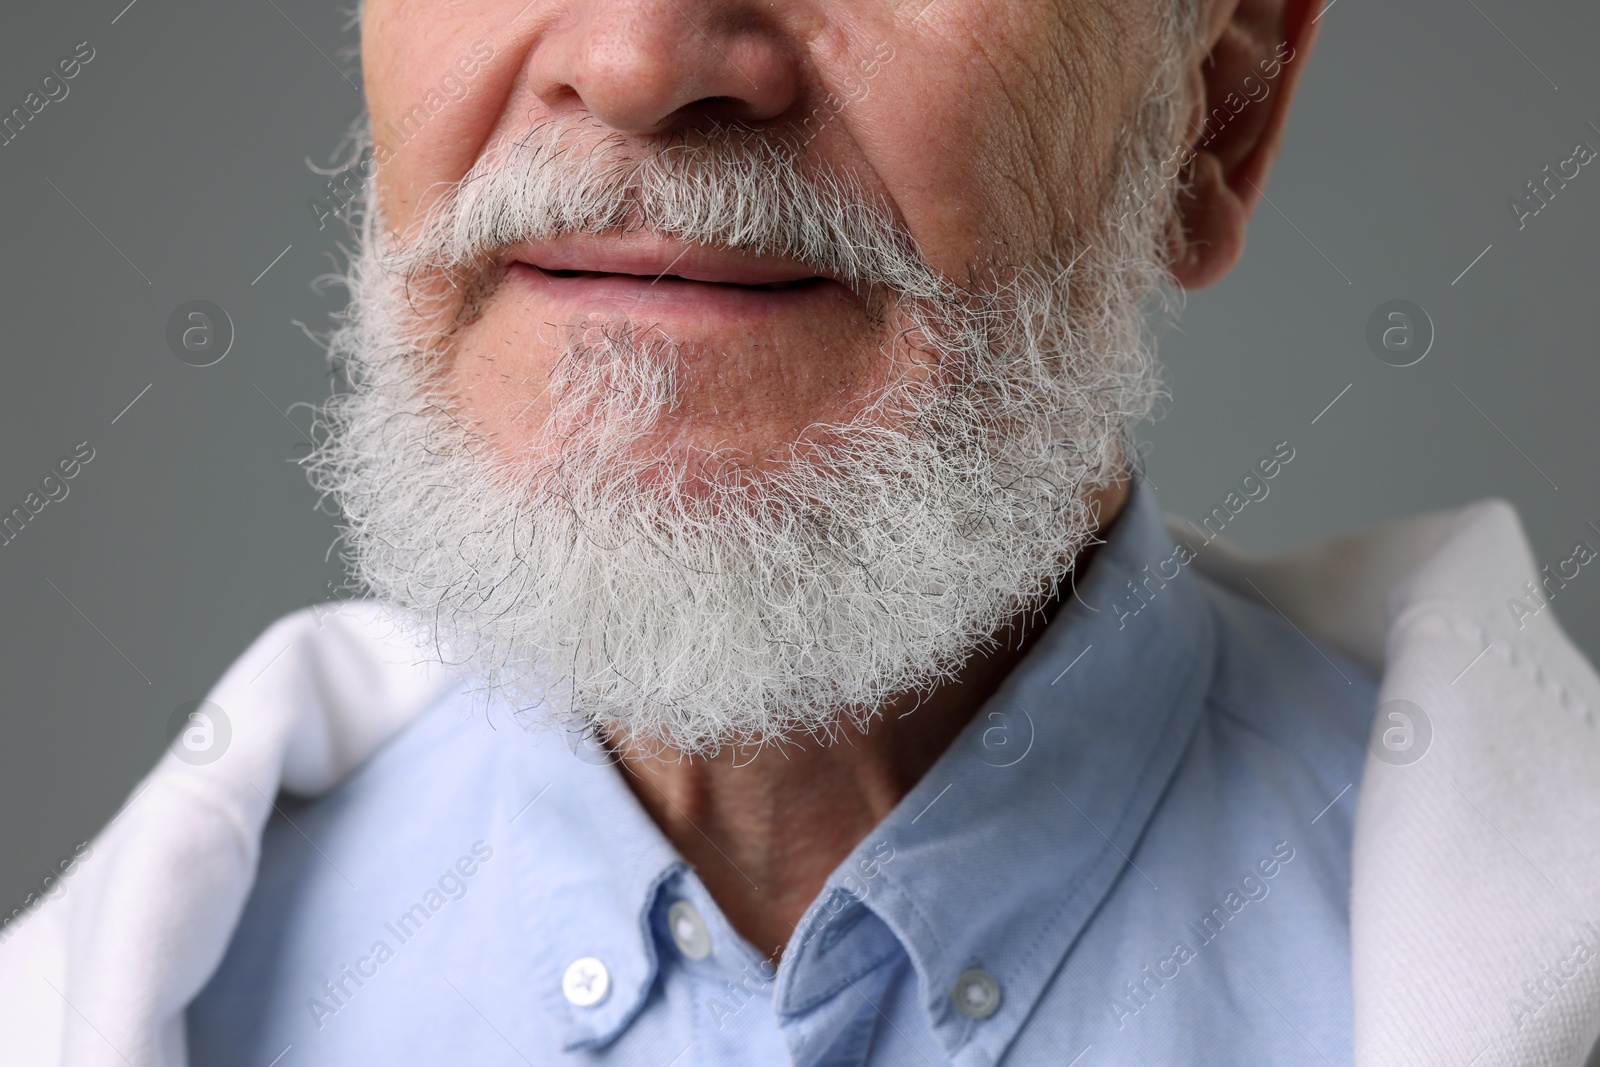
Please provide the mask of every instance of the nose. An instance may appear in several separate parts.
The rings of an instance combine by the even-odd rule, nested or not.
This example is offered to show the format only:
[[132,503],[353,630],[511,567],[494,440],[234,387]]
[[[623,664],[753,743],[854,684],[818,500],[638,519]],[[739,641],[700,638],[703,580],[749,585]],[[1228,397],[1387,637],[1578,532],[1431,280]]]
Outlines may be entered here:
[[610,129],[627,134],[654,134],[703,118],[755,123],[772,119],[792,107],[798,90],[797,52],[760,10],[772,6],[745,0],[573,0],[530,57],[530,73],[539,99],[556,114],[585,111]]

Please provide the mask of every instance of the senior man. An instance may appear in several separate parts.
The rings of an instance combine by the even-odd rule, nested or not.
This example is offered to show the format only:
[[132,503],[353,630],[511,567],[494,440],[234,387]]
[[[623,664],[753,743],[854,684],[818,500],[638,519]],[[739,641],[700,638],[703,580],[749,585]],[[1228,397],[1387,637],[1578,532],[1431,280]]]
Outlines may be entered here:
[[[1225,519],[1167,530],[1126,436],[1160,395],[1144,315],[1168,287],[1208,285],[1236,262],[1315,31],[1318,0],[367,0],[362,21],[372,179],[333,354],[350,385],[328,405],[312,477],[343,510],[351,568],[374,597],[280,622],[231,669],[85,860],[71,893],[21,928],[0,955],[0,1016],[28,1064],[804,1064],[1580,1064],[1600,1029],[1597,679],[1550,618],[1504,611],[1536,572],[1510,510],[1493,503],[1261,563],[1215,540]],[[1224,507],[1266,491],[1297,454],[1273,441]]]

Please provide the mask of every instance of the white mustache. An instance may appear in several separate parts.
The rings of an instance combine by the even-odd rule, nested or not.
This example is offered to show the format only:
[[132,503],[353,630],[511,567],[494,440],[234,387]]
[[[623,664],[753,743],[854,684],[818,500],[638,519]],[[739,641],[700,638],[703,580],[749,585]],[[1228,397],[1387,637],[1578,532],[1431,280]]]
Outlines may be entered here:
[[643,229],[685,241],[783,257],[857,288],[883,287],[910,298],[935,301],[954,297],[954,288],[924,261],[913,238],[884,203],[869,196],[855,178],[835,172],[806,169],[800,148],[775,134],[726,128],[687,136],[677,144],[641,150],[591,124],[552,120],[490,150],[462,180],[445,189],[385,261],[405,272],[470,270],[511,245],[574,233],[598,233]]

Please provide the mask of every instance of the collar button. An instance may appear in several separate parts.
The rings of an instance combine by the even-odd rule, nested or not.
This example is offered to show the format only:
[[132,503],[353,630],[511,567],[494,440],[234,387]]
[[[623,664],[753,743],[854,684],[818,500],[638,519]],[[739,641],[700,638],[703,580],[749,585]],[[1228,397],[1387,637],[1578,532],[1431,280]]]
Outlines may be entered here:
[[563,994],[570,1003],[579,1007],[590,1007],[598,1004],[605,999],[609,992],[610,980],[608,970],[600,960],[592,957],[583,957],[571,963],[564,973],[562,981]]
[[712,945],[709,929],[697,909],[689,901],[680,899],[674,902],[668,910],[667,919],[670,934],[679,951],[689,960],[703,960],[710,954]]
[[959,975],[951,992],[951,1001],[956,1010],[966,1017],[976,1020],[986,1019],[997,1011],[1001,1002],[1001,990],[998,982],[991,974],[981,969],[969,969]]

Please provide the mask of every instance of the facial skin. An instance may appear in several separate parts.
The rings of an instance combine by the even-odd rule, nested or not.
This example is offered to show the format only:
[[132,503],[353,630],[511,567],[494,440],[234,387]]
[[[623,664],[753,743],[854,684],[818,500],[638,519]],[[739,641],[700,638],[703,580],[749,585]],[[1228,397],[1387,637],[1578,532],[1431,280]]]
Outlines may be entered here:
[[[378,188],[384,228],[405,233],[431,204],[438,188],[458,181],[497,143],[549,120],[578,120],[622,144],[650,148],[716,123],[804,133],[814,158],[877,198],[910,233],[927,263],[954,282],[986,282],[1092,240],[1083,220],[1100,218],[1112,198],[1120,138],[1146,92],[1162,0],[485,0],[367,0],[362,20],[367,97],[379,148]],[[637,233],[562,239],[505,251],[498,286],[451,333],[445,385],[460,414],[508,456],[538,446],[565,332],[620,318],[684,346],[683,398],[662,431],[679,450],[731,449],[754,464],[796,442],[813,424],[846,421],[897,375],[938,373],[894,342],[904,324],[894,311],[827,279],[776,291],[750,287],[812,276],[796,262],[693,247]],[[848,745],[809,743],[757,762],[750,751],[680,762],[615,737],[641,801],[700,874],[735,926],[760,948],[781,944],[832,868],[927,770],[1027,646],[1020,624],[1012,642],[981,656],[905,721],[888,714],[873,731],[847,731]],[[1272,96],[1246,110],[1193,158],[1169,237],[1168,266],[1175,281],[1193,288],[1216,281],[1235,263],[1313,33],[1317,0],[1207,0],[1179,91],[1195,143],[1203,117],[1263,58],[1287,41],[1296,51]],[[479,41],[493,48],[465,95],[453,100],[401,146],[384,140]],[[1126,493],[1114,485],[1096,499],[1108,524]]]

